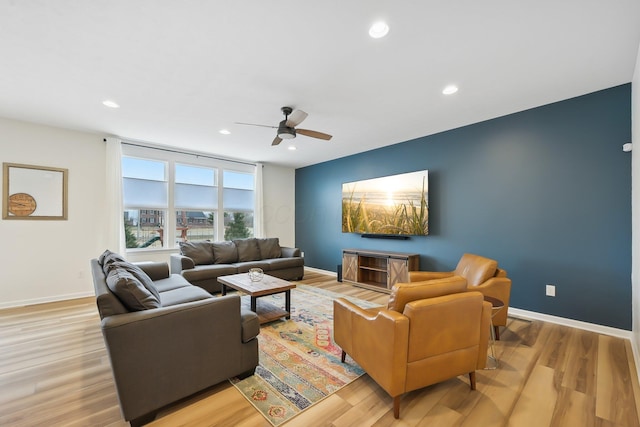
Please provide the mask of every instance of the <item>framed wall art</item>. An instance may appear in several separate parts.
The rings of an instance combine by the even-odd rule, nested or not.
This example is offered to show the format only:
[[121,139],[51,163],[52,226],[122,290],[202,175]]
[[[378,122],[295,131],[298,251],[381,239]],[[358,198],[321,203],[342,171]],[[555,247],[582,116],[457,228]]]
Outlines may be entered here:
[[36,220],[67,220],[68,170],[59,168],[9,163],[3,163],[3,219]]

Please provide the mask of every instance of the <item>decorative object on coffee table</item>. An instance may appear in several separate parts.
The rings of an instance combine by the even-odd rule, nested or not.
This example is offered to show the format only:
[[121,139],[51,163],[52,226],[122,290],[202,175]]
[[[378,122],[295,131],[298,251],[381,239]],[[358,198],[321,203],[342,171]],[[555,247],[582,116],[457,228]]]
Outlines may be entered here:
[[263,278],[264,273],[262,269],[260,268],[251,268],[248,272],[249,279],[253,282],[260,282]]

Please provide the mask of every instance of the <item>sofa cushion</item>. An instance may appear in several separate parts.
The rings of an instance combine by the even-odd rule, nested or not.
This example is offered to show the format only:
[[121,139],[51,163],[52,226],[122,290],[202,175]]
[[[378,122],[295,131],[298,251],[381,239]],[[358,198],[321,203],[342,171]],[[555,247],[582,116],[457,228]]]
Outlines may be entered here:
[[107,268],[108,268],[107,275],[111,270],[120,268],[125,270],[131,274],[139,281],[140,281],[145,288],[154,295],[155,298],[159,300],[159,292],[156,287],[153,281],[139,266],[130,263],[128,262],[116,261],[109,264]]
[[217,264],[228,264],[233,263],[238,261],[238,253],[236,245],[230,241],[225,241],[221,242],[216,242],[212,243],[214,258],[214,262]]
[[256,238],[250,238],[248,239],[240,239],[232,241],[236,245],[238,252],[238,262],[256,261],[261,259],[260,250]]
[[214,254],[212,245],[210,241],[188,241],[186,242],[179,242],[181,254],[194,260],[195,265],[212,264],[214,263]]
[[182,276],[192,284],[196,282],[211,279],[215,279],[218,277],[226,275],[230,275],[238,273],[237,269],[234,265],[224,264],[212,264],[210,265],[205,265],[197,266],[193,269],[183,271]]
[[98,261],[102,268],[106,276],[108,273],[110,264],[117,261],[122,262],[127,262],[122,256],[107,249],[99,256]]
[[154,281],[154,285],[160,294],[164,292],[176,289],[192,286],[187,280],[180,275],[176,274],[172,274],[170,277]]
[[281,258],[281,249],[279,243],[279,238],[259,238],[255,240],[257,241],[260,253],[261,259],[266,259]]
[[299,267],[304,266],[304,259],[300,257],[294,257],[290,258],[284,258],[266,259],[261,262],[266,262],[269,266],[269,270],[277,270],[282,269]]
[[130,311],[138,311],[162,307],[161,306],[160,300],[153,295],[134,275],[123,268],[112,268],[108,274],[106,280],[107,285],[111,291],[115,294]]
[[166,307],[205,299],[212,298],[212,295],[203,289],[197,286],[189,286],[162,292],[160,295],[162,305]]
[[252,268],[258,268],[262,269],[265,273],[269,272],[271,268],[268,262],[264,261],[248,261],[246,262],[242,262],[234,263],[233,266],[237,269],[237,273],[246,273]]

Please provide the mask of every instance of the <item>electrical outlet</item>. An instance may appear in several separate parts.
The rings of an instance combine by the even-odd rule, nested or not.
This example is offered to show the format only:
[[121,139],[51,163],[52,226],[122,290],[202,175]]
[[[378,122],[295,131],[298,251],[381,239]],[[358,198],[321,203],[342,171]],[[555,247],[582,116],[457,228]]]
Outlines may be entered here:
[[546,285],[546,296],[556,297],[556,289],[555,285],[551,284],[547,284],[549,285]]

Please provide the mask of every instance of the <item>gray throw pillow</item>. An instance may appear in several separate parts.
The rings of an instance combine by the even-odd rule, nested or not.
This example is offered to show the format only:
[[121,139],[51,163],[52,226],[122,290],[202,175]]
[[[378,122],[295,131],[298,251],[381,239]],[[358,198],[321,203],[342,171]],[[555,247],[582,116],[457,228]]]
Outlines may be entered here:
[[122,256],[107,249],[102,253],[98,259],[99,264],[102,266],[104,274],[107,275],[109,271],[109,266],[114,262],[127,262]]
[[134,276],[138,280],[139,280],[146,289],[151,293],[152,293],[157,300],[160,301],[159,293],[153,281],[139,266],[132,264],[128,262],[123,262],[117,261],[110,264],[109,271],[112,269],[122,268]]
[[256,238],[249,238],[247,239],[242,239],[234,240],[233,242],[236,246],[238,250],[238,260],[241,262],[260,260],[261,258],[260,252]]
[[212,243],[213,248],[214,260],[215,264],[227,264],[234,263],[238,261],[238,252],[236,246],[233,242],[229,241],[224,241],[222,242],[216,242]]
[[258,238],[257,241],[260,251],[261,259],[266,259],[281,258],[281,248],[279,244],[279,238]]
[[192,259],[196,265],[214,264],[214,255],[212,245],[210,241],[187,241],[187,242],[179,242],[181,254]]
[[162,307],[160,301],[132,274],[127,271],[123,268],[113,268],[107,276],[106,281],[108,287],[130,311],[138,311]]

